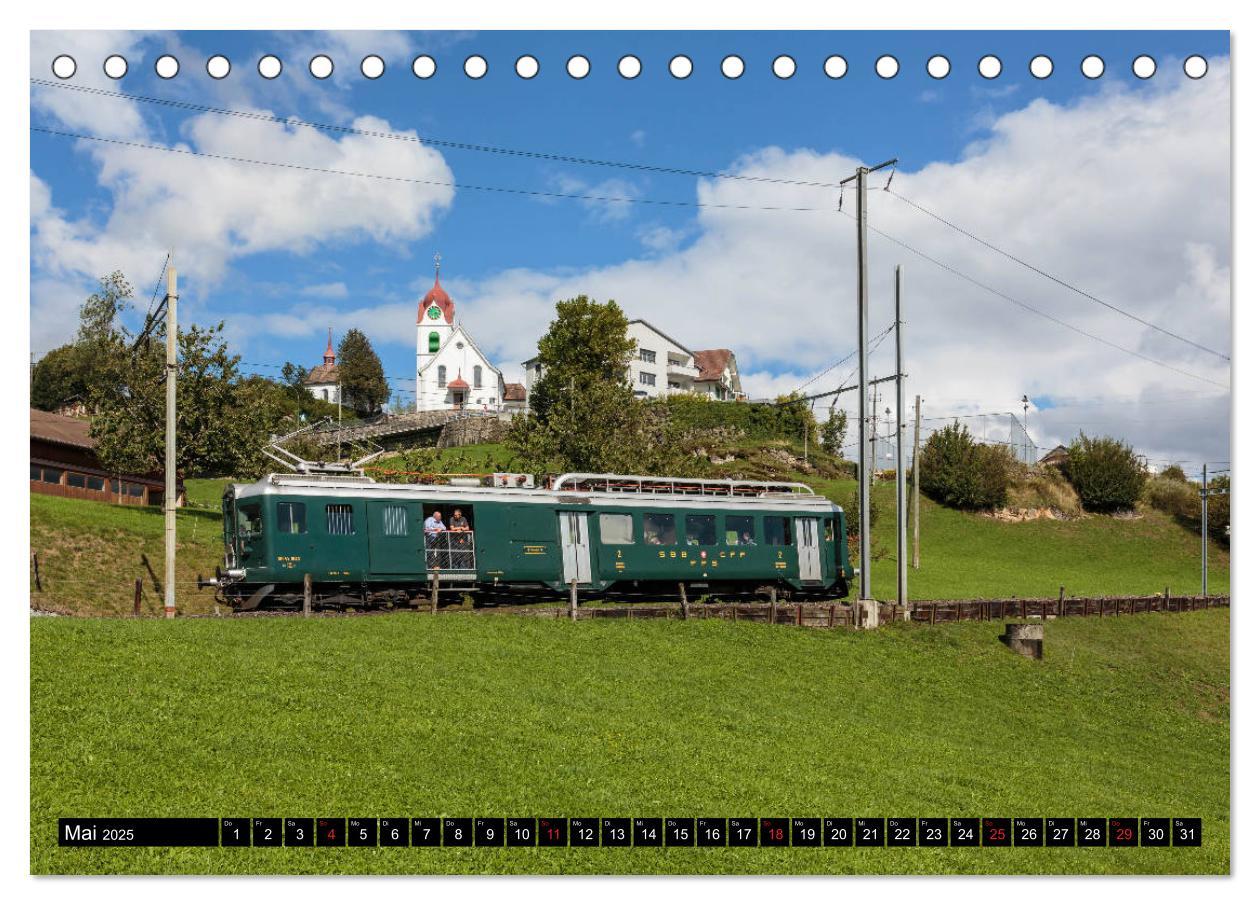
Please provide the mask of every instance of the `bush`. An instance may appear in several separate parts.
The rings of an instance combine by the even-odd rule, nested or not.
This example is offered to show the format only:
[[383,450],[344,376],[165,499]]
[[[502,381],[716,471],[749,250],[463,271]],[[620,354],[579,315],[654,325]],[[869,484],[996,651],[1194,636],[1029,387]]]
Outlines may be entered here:
[[1075,488],[1085,509],[1090,511],[1108,513],[1132,509],[1138,501],[1147,479],[1147,474],[1143,464],[1131,447],[1119,440],[1108,437],[1089,438],[1082,433],[1069,449],[1064,472]]
[[[1201,530],[1202,505],[1198,485],[1166,477],[1162,474],[1147,481],[1143,496],[1146,502],[1154,508],[1167,513],[1186,527],[1197,531]],[[1230,497],[1228,493],[1209,495],[1208,502],[1208,535],[1225,546],[1229,546]],[[1229,491],[1228,478],[1218,478],[1208,483],[1210,489]]]
[[685,433],[722,428],[727,428],[740,432],[748,439],[803,441],[807,429],[811,446],[818,445],[818,425],[806,401],[800,396],[780,397],[777,403],[760,403],[720,401],[695,394],[678,393],[649,401],[647,405],[667,411],[669,420]]
[[969,510],[996,508],[1005,505],[1008,486],[1014,470],[1014,461],[1006,447],[986,445],[975,440],[967,428],[955,423],[930,435],[919,458],[921,491],[938,502],[956,508]]
[[1187,482],[1187,477],[1183,469],[1177,464],[1171,464],[1160,473],[1160,478],[1166,478],[1182,482]]

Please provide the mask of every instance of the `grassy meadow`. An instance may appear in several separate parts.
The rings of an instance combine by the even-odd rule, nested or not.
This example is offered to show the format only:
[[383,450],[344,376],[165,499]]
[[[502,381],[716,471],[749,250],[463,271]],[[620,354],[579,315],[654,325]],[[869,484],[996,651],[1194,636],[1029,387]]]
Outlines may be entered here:
[[[830,632],[721,621],[569,621],[399,614],[360,619],[144,620],[32,618],[31,866],[34,873],[999,873],[1224,873],[1229,871],[1229,612],[1217,610],[1101,619],[1061,619],[1048,624],[1045,660],[1019,659],[997,643],[995,624],[895,625],[874,633]],[[60,849],[54,842],[57,816],[1200,816],[1205,846],[1174,849],[222,849]]]

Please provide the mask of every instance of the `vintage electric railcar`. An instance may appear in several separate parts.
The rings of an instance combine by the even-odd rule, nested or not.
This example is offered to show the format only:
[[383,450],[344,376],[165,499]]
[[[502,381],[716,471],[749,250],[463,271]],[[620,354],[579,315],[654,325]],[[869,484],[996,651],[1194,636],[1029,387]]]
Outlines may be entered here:
[[[749,591],[771,585],[786,593],[846,595],[853,571],[848,558],[843,510],[803,484],[583,474],[560,475],[546,488],[379,483],[363,475],[275,474],[251,484],[231,484],[223,498],[225,562],[213,584],[224,601],[240,609],[302,606],[305,575],[310,577],[317,607],[403,605],[428,596],[435,574],[440,586],[502,599],[512,592],[552,595],[567,592],[574,580],[582,593],[677,591],[680,582],[700,593]],[[449,524],[454,509],[460,509],[470,530],[426,535],[423,521],[439,510]]]

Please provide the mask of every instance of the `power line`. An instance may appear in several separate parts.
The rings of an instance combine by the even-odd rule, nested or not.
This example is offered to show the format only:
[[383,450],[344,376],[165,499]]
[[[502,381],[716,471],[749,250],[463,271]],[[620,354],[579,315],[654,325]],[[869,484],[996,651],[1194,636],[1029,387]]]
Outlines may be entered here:
[[1210,348],[1140,317],[1116,305],[1106,301],[1043,269],[997,246],[914,201],[886,187],[886,193],[991,250],[1022,266],[1079,295],[1143,325],[1224,360],[1231,361],[1230,356]]
[[273,123],[289,127],[299,126],[316,130],[398,141],[451,149],[608,168],[617,168],[664,174],[830,189],[840,188],[842,183],[810,181],[702,170],[590,158],[547,152],[509,148],[337,125],[282,117],[267,113],[220,108],[188,102],[111,91],[92,87],[32,78],[31,83],[39,86],[81,92],[98,96],[141,102],[192,111]]
[[[663,206],[768,211],[806,212],[831,212],[830,209],[709,203],[660,199],[624,198],[477,185],[348,171],[216,154],[101,137],[31,126],[30,131],[57,136],[224,161],[345,176],[509,194],[611,203],[627,203]],[[986,291],[1083,336],[1178,374],[1228,390],[1228,386],[1210,378],[1182,369],[1118,344],[1082,329],[988,285],[873,226],[868,226],[872,232],[925,260]],[[851,218],[851,214],[838,211]]]
[[302,171],[403,183],[447,187],[455,189],[573,200],[650,205],[656,206],[766,211],[831,213],[830,208],[795,207],[701,202],[668,199],[654,199],[604,196],[525,189],[501,186],[490,186],[343,170],[233,156],[82,134],[34,126],[30,126],[31,131],[56,136],[209,159]]
[[[986,291],[1041,317],[1073,331],[1078,334],[1104,344],[1116,350],[1141,359],[1184,376],[1229,390],[1228,386],[1210,378],[1184,370],[1160,360],[1112,342],[1102,337],[1084,330],[999,290],[913,247],[899,239],[868,224],[869,230],[909,252]],[[845,212],[845,216],[854,217]]]

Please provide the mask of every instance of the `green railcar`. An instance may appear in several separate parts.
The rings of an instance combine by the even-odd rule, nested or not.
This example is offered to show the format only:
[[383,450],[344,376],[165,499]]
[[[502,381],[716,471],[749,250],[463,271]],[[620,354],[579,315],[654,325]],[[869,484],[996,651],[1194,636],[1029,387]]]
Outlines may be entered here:
[[[777,585],[784,593],[846,595],[851,576],[843,510],[802,484],[579,474],[562,475],[545,488],[442,484],[384,484],[359,475],[272,475],[255,483],[230,485],[223,498],[225,561],[215,582],[223,600],[239,608],[301,606],[308,575],[316,606],[403,605],[429,595],[435,578],[440,586],[490,596],[567,593],[575,582],[580,593],[677,591],[680,582],[700,593],[746,591]],[[460,509],[468,531],[425,532],[425,520],[439,510],[448,524],[455,509]]]

